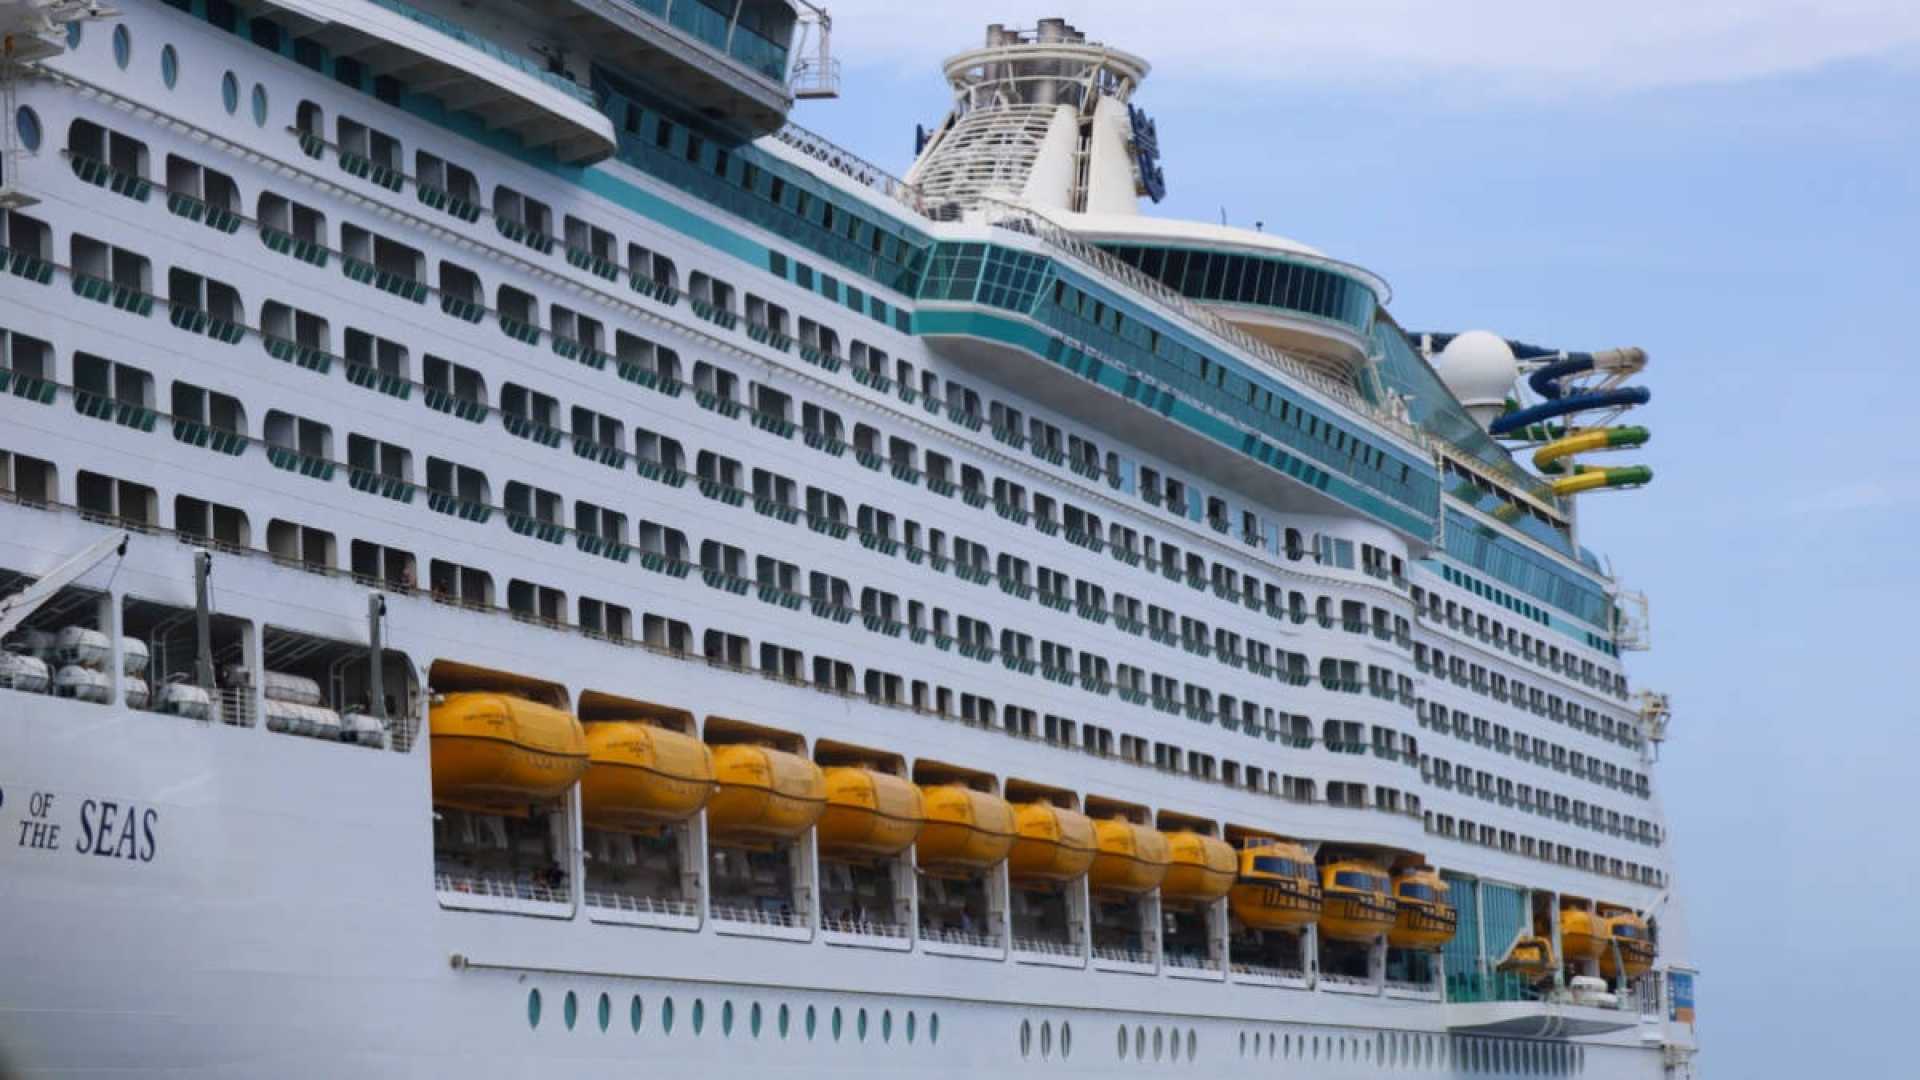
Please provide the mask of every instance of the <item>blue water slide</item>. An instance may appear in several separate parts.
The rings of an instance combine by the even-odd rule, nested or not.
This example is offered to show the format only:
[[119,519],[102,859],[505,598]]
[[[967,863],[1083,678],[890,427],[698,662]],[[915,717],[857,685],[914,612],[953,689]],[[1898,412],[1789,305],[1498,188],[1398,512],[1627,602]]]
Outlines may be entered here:
[[1562,391],[1558,383],[1561,378],[1593,370],[1594,360],[1590,353],[1572,353],[1567,358],[1543,366],[1532,373],[1528,380],[1530,387],[1543,398],[1553,400],[1560,398]]
[[1644,387],[1622,387],[1599,392],[1554,397],[1537,405],[1504,414],[1492,421],[1489,427],[1490,433],[1500,436],[1539,422],[1574,413],[1607,408],[1644,405],[1651,399],[1650,391]]

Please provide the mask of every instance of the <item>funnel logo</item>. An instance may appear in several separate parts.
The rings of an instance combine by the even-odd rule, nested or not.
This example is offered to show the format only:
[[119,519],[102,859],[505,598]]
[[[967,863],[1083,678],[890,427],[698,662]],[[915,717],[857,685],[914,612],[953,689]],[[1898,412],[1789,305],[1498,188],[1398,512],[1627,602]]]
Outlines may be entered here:
[[1153,120],[1142,110],[1134,106],[1128,105],[1131,128],[1131,142],[1134,149],[1139,193],[1148,196],[1157,204],[1165,198],[1166,185],[1157,142],[1157,131]]

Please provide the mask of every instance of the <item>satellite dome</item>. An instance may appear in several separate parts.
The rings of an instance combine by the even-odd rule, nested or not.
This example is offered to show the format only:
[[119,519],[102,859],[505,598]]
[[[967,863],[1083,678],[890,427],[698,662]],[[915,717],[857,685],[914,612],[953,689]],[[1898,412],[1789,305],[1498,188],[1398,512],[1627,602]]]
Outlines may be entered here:
[[1483,425],[1499,414],[1518,377],[1518,368],[1512,348],[1499,336],[1483,329],[1458,333],[1433,359],[1434,367],[1449,389]]

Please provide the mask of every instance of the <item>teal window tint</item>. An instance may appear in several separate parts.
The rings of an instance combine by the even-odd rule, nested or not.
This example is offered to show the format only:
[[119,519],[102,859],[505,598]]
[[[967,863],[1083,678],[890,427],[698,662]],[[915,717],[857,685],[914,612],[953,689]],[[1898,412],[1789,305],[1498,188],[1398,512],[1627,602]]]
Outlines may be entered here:
[[173,46],[165,45],[161,53],[161,69],[163,81],[167,88],[172,89],[176,85],[178,74],[178,63],[177,54]]
[[675,1013],[673,1000],[670,996],[663,999],[661,1010],[661,1025],[663,1033],[671,1034],[673,1026]]
[[866,1008],[860,1008],[856,1015],[856,1030],[857,1036],[860,1041],[865,1041],[867,1036],[868,1024],[868,1016]]
[[817,1026],[817,1018],[815,1006],[809,1005],[805,1013],[804,1026],[808,1040],[813,1039]]
[[701,1034],[704,1026],[704,1003],[703,999],[696,998],[692,1010],[692,1030],[695,1035]]
[[634,995],[630,1000],[629,1019],[631,1030],[637,1034],[640,1030],[643,1022],[644,1012],[642,1000],[638,995]]
[[928,1025],[928,1036],[930,1043],[937,1044],[939,1035],[939,1017],[936,1011],[935,1013],[930,1013]]
[[77,48],[81,42],[83,34],[82,24],[77,20],[66,24],[66,38],[69,49]]
[[563,1001],[563,1019],[567,1029],[572,1030],[575,1026],[578,1015],[578,1000],[574,991],[569,990],[566,994]]
[[252,114],[257,126],[265,126],[268,115],[268,93],[263,84],[256,84],[252,91],[251,100]]
[[116,65],[123,70],[128,67],[131,57],[131,48],[130,31],[124,23],[115,27],[113,35],[113,51]]
[[778,1010],[777,1019],[777,1028],[779,1036],[784,1039],[788,1036],[790,1023],[790,1011],[788,1006],[783,1003]]
[[223,77],[221,87],[222,99],[226,111],[231,114],[237,111],[239,100],[239,84],[237,78],[233,72],[229,71]]
[[603,992],[598,999],[597,1017],[600,1030],[604,1032],[610,1027],[612,1009],[610,996]]
[[757,1038],[761,1032],[762,1022],[762,1005],[758,1002],[754,1002],[750,1008],[749,1025],[751,1035]]
[[721,1017],[721,1029],[724,1036],[730,1036],[734,1023],[734,1006],[730,1000],[723,1002]]
[[[15,119],[17,131],[22,147],[30,152],[37,152],[42,140],[42,127],[36,112],[28,106],[21,106],[17,109]],[[69,24],[70,27],[78,24]]]
[[538,988],[529,989],[527,1001],[527,1017],[530,1028],[537,1028],[541,1019],[542,1007],[542,997]]

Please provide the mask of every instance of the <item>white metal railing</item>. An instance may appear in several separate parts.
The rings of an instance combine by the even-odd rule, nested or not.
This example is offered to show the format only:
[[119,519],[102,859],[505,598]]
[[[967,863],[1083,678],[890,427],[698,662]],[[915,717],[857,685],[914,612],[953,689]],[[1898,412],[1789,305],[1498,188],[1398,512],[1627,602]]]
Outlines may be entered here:
[[1082,947],[1076,944],[1068,944],[1050,940],[1015,936],[1012,940],[1013,951],[1024,953],[1079,958],[1083,953]]
[[738,924],[798,929],[807,927],[807,920],[804,914],[792,910],[769,912],[758,908],[721,904],[714,904],[710,910],[711,916],[716,921]]
[[1333,988],[1348,989],[1361,989],[1372,990],[1374,985],[1371,979],[1367,977],[1353,976],[1322,972],[1319,977],[1320,983]]
[[1168,967],[1193,970],[1219,971],[1219,964],[1209,956],[1201,954],[1168,951],[1165,956],[1165,962]]
[[910,928],[904,924],[871,921],[863,919],[849,919],[830,917],[823,917],[821,921],[822,930],[836,933],[894,940],[904,940],[910,936]]
[[1304,981],[1306,977],[1305,971],[1297,968],[1287,968],[1251,963],[1237,962],[1230,965],[1230,970],[1233,974],[1261,978]]
[[614,891],[587,889],[582,894],[583,904],[605,910],[627,913],[685,917],[695,917],[698,913],[697,905],[692,901],[673,899]]
[[1002,947],[999,938],[996,934],[983,934],[970,931],[943,929],[934,929],[921,927],[920,940],[933,943],[996,949]]
[[[1426,436],[1407,419],[1368,402],[1353,389],[1301,359],[1256,338],[1196,302],[1084,240],[1035,211],[990,197],[981,197],[981,206],[1002,215],[989,223],[1027,234],[1148,296],[1181,317],[1191,321],[1296,380],[1311,387],[1374,422],[1389,429],[1424,450],[1431,448]],[[1359,268],[1324,260],[1351,273]]]
[[1117,946],[1094,946],[1093,953],[1095,959],[1143,966],[1152,964],[1152,954],[1140,949]]
[[925,216],[924,204],[918,189],[880,167],[811,130],[790,121],[774,133],[774,137],[808,157],[910,209],[915,213]]
[[472,876],[435,872],[435,887],[438,892],[499,899],[564,904],[571,903],[571,894],[565,886],[552,886],[517,878],[509,880],[490,876]]

